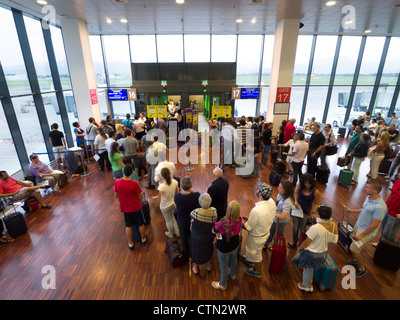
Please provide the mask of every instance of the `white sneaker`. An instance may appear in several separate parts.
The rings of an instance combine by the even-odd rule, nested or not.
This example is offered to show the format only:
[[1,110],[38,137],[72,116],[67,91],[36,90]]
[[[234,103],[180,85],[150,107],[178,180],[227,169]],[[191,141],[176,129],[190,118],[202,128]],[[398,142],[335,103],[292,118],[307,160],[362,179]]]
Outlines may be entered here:
[[388,175],[384,176],[384,179],[389,179],[390,177],[391,176]]
[[53,189],[53,191],[58,192],[59,191],[59,187],[57,186],[56,185]]
[[155,200],[158,199],[158,196],[153,196],[154,201]]

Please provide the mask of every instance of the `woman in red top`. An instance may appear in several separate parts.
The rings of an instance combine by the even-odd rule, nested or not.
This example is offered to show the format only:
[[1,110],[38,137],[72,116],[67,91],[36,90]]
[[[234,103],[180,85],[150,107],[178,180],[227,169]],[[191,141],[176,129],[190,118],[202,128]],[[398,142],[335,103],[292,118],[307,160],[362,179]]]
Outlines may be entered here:
[[144,234],[144,221],[143,216],[141,211],[142,207],[141,201],[143,196],[143,194],[137,182],[130,179],[130,177],[133,172],[133,168],[131,164],[126,164],[123,169],[125,177],[115,180],[114,187],[114,192],[115,198],[119,199],[120,209],[124,214],[126,229],[126,234],[128,241],[129,250],[133,250],[134,245],[132,235],[132,226],[137,224],[141,237],[141,242],[144,243],[148,241],[148,236]]
[[397,231],[400,229],[400,180],[397,180],[394,184],[391,191],[388,195],[385,201],[386,203],[388,212],[382,222],[382,232],[381,239],[383,239],[394,242]]

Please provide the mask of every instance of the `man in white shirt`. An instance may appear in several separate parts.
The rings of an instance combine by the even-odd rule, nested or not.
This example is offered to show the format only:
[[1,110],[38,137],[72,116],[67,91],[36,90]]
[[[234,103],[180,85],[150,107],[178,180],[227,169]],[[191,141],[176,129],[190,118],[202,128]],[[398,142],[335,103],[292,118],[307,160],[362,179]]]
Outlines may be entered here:
[[135,129],[136,135],[136,139],[139,141],[141,141],[142,138],[145,133],[144,129],[145,127],[145,123],[140,119],[138,115],[135,115],[134,120],[135,118],[134,124],[133,122]]
[[378,124],[376,120],[377,119],[373,119],[371,120],[371,124],[368,128],[368,130],[372,131],[373,135],[375,136],[377,132],[378,128]]
[[292,157],[293,176],[293,180],[292,183],[294,187],[296,187],[298,179],[302,179],[302,168],[306,155],[308,154],[309,146],[304,140],[305,138],[304,133],[300,133],[302,134],[299,134],[299,139],[294,145],[292,153],[288,153],[287,155]]
[[[152,156],[157,157],[164,160],[166,157],[166,150],[168,150],[168,148],[163,143],[158,141],[158,136],[154,136],[152,145],[148,148],[146,157],[149,157],[149,155],[154,155]],[[148,162],[150,163],[149,172],[149,182],[148,186],[145,186],[146,189],[155,189],[155,170],[158,164],[159,163],[154,163]],[[161,176],[161,168],[160,170],[160,178]]]
[[109,138],[107,139],[106,139],[105,143],[105,147],[109,155],[111,152],[111,145],[114,141],[115,143],[116,133],[115,131],[111,130],[109,134]]
[[258,184],[258,189],[256,194],[257,198],[261,197],[263,199],[255,203],[255,207],[251,211],[248,218],[242,218],[245,222],[242,227],[248,231],[248,235],[246,245],[246,260],[253,263],[255,266],[248,268],[243,269],[247,275],[259,278],[262,276],[261,268],[262,266],[262,255],[263,247],[269,235],[271,226],[276,214],[276,206],[275,202],[271,197],[273,193],[273,189],[267,184],[262,182]]
[[324,127],[324,133],[323,131],[325,138],[325,143],[323,149],[321,149],[320,159],[321,161],[321,166],[325,168],[327,168],[326,159],[326,148],[334,146],[336,142],[336,140],[335,136],[331,130],[331,126],[330,124],[326,124]]

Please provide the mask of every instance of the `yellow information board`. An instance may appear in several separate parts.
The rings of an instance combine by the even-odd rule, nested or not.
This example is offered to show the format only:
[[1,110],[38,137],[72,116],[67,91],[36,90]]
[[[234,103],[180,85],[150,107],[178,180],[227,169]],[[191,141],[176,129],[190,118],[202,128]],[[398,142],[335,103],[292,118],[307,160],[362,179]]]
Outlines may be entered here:
[[147,117],[150,118],[156,118],[157,116],[157,106],[153,105],[148,105],[147,108]]
[[165,105],[161,105],[157,106],[158,108],[158,117],[161,118],[167,118],[168,116],[168,107]]
[[217,119],[221,117],[226,118],[231,118],[231,111],[232,107],[230,106],[212,106],[212,115],[213,119]]
[[191,124],[193,120],[192,113],[187,113],[185,114],[186,118],[186,122],[187,124]]
[[193,117],[193,125],[197,125],[198,123],[198,114],[194,114]]
[[167,118],[168,116],[168,111],[167,106],[163,105],[157,105],[159,106],[153,105],[148,105],[147,108],[147,117],[150,118]]

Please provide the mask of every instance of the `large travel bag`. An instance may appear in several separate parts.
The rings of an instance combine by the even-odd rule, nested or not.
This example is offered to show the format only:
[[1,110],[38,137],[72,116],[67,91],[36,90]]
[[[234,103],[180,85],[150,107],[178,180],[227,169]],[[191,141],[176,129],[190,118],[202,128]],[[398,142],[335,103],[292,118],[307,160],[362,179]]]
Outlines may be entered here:
[[270,174],[269,179],[270,183],[274,186],[278,186],[281,180],[281,175],[276,171],[272,171]]
[[[390,270],[394,271],[398,271],[400,266],[400,245],[399,241],[395,242],[390,241],[382,239],[378,244],[374,254],[373,260],[375,264],[382,266]],[[395,219],[393,222],[389,235],[390,236],[393,230]]]
[[168,239],[166,243],[166,247],[164,252],[167,253],[168,256],[173,267],[174,268],[179,267],[185,264],[185,262],[186,262],[181,249],[180,244],[178,239],[172,238],[173,239]]
[[340,172],[339,176],[338,181],[339,184],[345,186],[350,186],[352,181],[353,175],[353,171],[346,169],[341,169]]
[[146,199],[145,193],[143,193],[142,206],[142,212],[145,225],[149,224],[151,220],[150,213],[150,205],[148,201]]
[[3,218],[4,223],[6,227],[8,233],[10,237],[15,239],[15,238],[26,233],[28,229],[24,218],[22,214],[22,213],[16,211],[9,214]]
[[273,273],[277,274],[281,273],[285,264],[286,260],[286,245],[285,238],[277,234],[275,236],[275,241],[272,250],[270,262],[270,271]]
[[347,216],[347,221],[344,221],[344,218],[346,209],[343,206],[343,220],[338,223],[338,242],[344,249],[346,253],[350,253],[350,246],[352,242],[352,237],[351,239],[352,232],[353,234],[354,226],[353,225],[349,223],[349,212]]
[[58,182],[58,185],[60,189],[64,188],[68,183],[68,176],[66,172],[62,173],[64,174],[60,174]]
[[327,184],[329,179],[330,172],[329,168],[320,166],[318,166],[317,171],[316,179],[319,183],[323,184]]
[[30,197],[25,201],[23,207],[22,205],[23,210],[27,213],[35,211],[39,208],[39,201],[34,197]]
[[378,172],[386,175],[388,174],[392,163],[392,161],[385,159],[383,159],[379,167]]
[[338,157],[337,161],[337,165],[340,167],[344,167],[346,164],[346,158],[344,157]]
[[338,269],[335,263],[332,258],[329,254],[327,254],[325,267],[318,270],[314,269],[313,276],[321,291],[323,291],[326,289],[334,289],[337,278],[338,273]]

